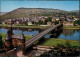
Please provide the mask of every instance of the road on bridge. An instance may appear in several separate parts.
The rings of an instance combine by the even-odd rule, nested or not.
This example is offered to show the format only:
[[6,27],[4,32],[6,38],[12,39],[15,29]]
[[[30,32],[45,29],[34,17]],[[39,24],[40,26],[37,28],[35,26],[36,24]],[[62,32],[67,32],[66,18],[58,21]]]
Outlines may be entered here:
[[63,24],[58,24],[56,25],[51,27],[47,29],[33,37],[29,40],[25,42],[25,46],[27,49],[30,45],[31,47],[31,43],[32,44],[36,41],[40,39],[45,35],[50,32],[54,29]]

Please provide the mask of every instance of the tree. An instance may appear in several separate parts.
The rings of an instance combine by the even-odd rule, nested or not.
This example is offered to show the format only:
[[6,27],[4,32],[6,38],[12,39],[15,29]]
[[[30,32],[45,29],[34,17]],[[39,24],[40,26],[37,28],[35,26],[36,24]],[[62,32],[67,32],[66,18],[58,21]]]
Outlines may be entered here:
[[76,20],[75,22],[74,20],[74,25],[78,24],[79,26],[80,24],[80,20]]
[[59,22],[59,21],[56,20],[54,23],[55,25],[60,23]]
[[65,46],[67,48],[71,48],[71,43],[70,45],[69,41],[66,41]]
[[47,21],[51,21],[52,19],[52,17],[48,17],[47,20]]

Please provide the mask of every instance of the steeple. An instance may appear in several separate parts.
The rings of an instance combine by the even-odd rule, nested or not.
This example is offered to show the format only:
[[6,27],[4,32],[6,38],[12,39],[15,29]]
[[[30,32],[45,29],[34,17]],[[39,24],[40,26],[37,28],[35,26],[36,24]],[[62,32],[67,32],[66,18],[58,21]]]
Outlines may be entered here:
[[13,34],[12,22],[11,20],[11,24],[10,33]]
[[12,21],[11,23],[11,27],[9,28],[8,29],[5,40],[8,40],[12,38],[13,32],[12,25]]
[[25,37],[23,33],[23,30],[20,37],[20,39],[25,39]]
[[12,33],[11,29],[8,29],[5,40],[8,40],[12,38]]

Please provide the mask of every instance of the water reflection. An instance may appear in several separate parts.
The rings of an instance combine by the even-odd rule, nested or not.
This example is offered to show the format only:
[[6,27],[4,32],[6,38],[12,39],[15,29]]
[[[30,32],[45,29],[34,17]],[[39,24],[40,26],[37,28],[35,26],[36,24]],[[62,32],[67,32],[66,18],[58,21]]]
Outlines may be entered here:
[[66,29],[68,30],[63,30],[63,34],[62,32],[61,34],[58,38],[58,39],[62,39],[75,40],[79,40],[80,30],[72,30],[68,29],[70,30]]

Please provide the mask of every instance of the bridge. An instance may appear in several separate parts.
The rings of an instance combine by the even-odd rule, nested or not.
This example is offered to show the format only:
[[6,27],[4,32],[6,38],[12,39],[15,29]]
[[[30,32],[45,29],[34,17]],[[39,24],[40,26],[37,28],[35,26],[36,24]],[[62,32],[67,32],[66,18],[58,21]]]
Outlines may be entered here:
[[25,42],[25,48],[26,48],[30,47],[33,43],[43,38],[45,34],[46,35],[48,33],[49,33],[55,29],[57,29],[59,32],[60,30],[63,26],[63,24],[61,23],[59,24],[58,24],[54,26],[52,26],[49,28],[40,33],[33,37],[29,40]]

